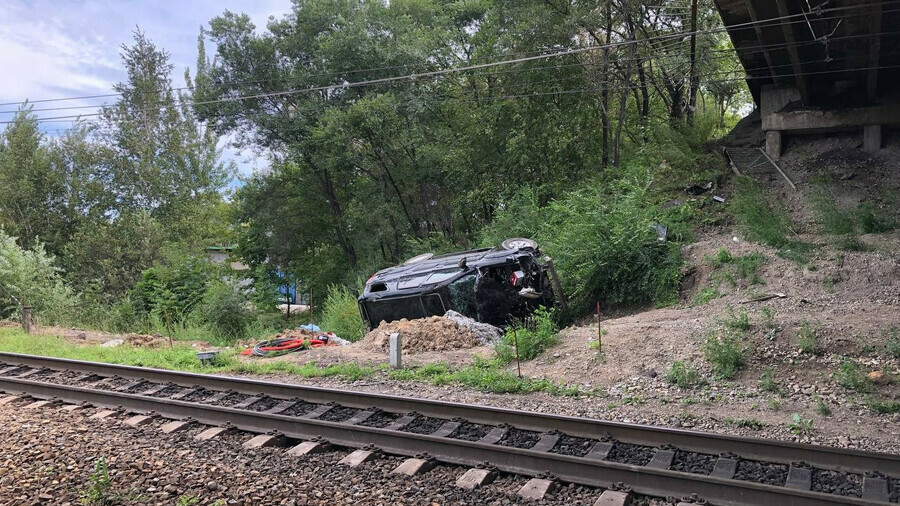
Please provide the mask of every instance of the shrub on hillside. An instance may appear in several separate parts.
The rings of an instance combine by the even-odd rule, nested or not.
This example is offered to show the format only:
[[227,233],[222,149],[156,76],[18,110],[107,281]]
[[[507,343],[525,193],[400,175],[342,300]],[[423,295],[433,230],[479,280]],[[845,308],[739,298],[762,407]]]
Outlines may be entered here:
[[665,217],[653,205],[648,204],[649,194],[647,187],[623,183],[613,188],[598,181],[586,184],[560,199],[539,208],[529,192],[510,201],[483,234],[483,242],[495,245],[504,237],[513,236],[534,237],[543,251],[553,257],[562,279],[563,288],[575,314],[587,313],[600,299],[610,304],[667,303],[675,299],[681,275],[680,270],[682,260],[677,244],[659,242],[653,225],[659,221],[672,226],[681,220],[682,206],[669,211],[670,215]]
[[30,305],[34,316],[47,323],[59,323],[65,321],[70,317],[75,304],[75,297],[70,288],[66,286],[53,263],[54,259],[45,252],[42,244],[38,244],[32,249],[23,249],[17,243],[16,239],[0,231],[0,318],[18,318],[21,305]]
[[320,327],[326,331],[333,332],[340,337],[352,341],[357,341],[365,335],[366,327],[360,315],[357,303],[357,297],[345,286],[333,285],[329,287],[322,311]]
[[223,281],[213,281],[208,287],[198,308],[203,320],[216,332],[226,339],[235,339],[244,337],[248,327],[256,320],[256,314],[247,298],[236,284]]
[[518,357],[522,360],[530,360],[535,358],[547,349],[560,342],[558,334],[559,329],[554,320],[553,310],[541,307],[537,309],[527,324],[519,324],[507,331],[500,342],[495,347],[495,351],[499,360],[504,363],[509,363],[516,359],[516,354],[518,349]]

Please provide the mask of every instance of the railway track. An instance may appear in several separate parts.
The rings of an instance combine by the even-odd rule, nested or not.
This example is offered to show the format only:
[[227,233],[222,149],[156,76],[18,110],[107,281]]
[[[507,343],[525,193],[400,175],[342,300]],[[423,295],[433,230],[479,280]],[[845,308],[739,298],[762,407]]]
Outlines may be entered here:
[[475,467],[487,463],[498,471],[603,488],[622,488],[622,483],[638,494],[657,497],[696,497],[713,504],[819,505],[836,504],[874,505],[895,502],[900,494],[900,456],[888,454],[628,424],[437,401],[275,383],[263,381],[14,354],[0,353],[0,392],[72,403],[88,403],[132,413],[154,413],[165,418],[188,420],[214,426],[229,425],[241,430],[289,440],[316,441],[352,448],[377,448],[386,453]]

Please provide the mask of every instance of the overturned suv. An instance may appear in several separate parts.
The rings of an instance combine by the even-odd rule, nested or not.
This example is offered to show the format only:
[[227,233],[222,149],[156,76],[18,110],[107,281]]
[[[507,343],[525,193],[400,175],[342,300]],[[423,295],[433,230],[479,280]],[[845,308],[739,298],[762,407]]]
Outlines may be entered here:
[[501,247],[472,250],[438,256],[428,253],[414,257],[400,265],[379,271],[368,280],[358,302],[361,315],[369,328],[403,318],[412,319],[444,314],[450,309],[484,323],[501,326],[515,319],[523,318],[540,306],[551,307],[555,302],[553,289],[555,276],[551,259],[543,257],[535,242],[529,239],[517,238],[504,240]]

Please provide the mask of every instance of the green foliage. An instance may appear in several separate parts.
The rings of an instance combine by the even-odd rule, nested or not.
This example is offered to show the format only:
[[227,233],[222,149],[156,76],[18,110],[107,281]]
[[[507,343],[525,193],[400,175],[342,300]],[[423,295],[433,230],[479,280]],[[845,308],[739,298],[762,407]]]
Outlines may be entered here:
[[730,207],[747,239],[777,248],[781,248],[787,246],[789,242],[788,238],[791,233],[791,223],[786,209],[783,205],[772,202],[769,196],[750,177],[738,177],[733,180],[735,188]]
[[108,466],[105,457],[102,456],[96,460],[93,470],[89,476],[87,485],[81,495],[81,501],[84,506],[107,506],[115,503],[116,499],[111,490],[112,482],[109,476]]
[[142,272],[141,279],[129,293],[136,313],[156,318],[168,325],[181,322],[201,301],[215,273],[212,264],[204,258],[194,257],[175,258],[171,263],[158,265]]
[[232,282],[215,280],[209,283],[202,300],[196,310],[202,315],[203,321],[209,324],[215,332],[230,340],[245,337],[248,329],[256,318],[257,314],[252,308],[247,298],[242,292],[240,286]]
[[760,379],[759,384],[760,389],[767,392],[776,393],[780,392],[780,390],[775,379],[773,370],[767,367],[763,372]]
[[558,328],[553,318],[553,310],[539,307],[535,312],[532,320],[534,325],[517,325],[507,331],[500,342],[495,345],[495,352],[498,360],[502,363],[510,363],[516,359],[518,353],[519,360],[532,360],[549,348],[559,343]]
[[896,229],[900,223],[897,219],[896,210],[892,216],[886,209],[878,209],[872,202],[861,202],[855,211],[855,220],[861,232],[865,234],[887,232]]
[[869,400],[866,405],[872,410],[878,413],[883,414],[891,414],[900,413],[900,401],[883,401]]
[[763,284],[764,280],[760,277],[758,272],[760,267],[768,261],[768,257],[760,253],[755,252],[740,256],[734,256],[726,249],[720,248],[714,257],[708,257],[706,260],[709,265],[715,269],[712,279],[718,283],[726,282],[732,286],[737,286],[737,279],[746,280],[749,285]]
[[714,376],[720,379],[731,379],[746,365],[745,348],[738,342],[738,338],[731,334],[726,334],[719,336],[713,333],[708,335],[703,344],[703,351],[705,359],[710,364]]
[[900,327],[896,326],[891,326],[885,331],[886,336],[885,347],[886,352],[893,358],[900,358]]
[[695,294],[691,302],[691,306],[698,306],[706,304],[709,301],[722,296],[722,293],[718,289],[711,287],[705,287]]
[[74,304],[74,295],[62,280],[51,256],[46,254],[42,244],[38,243],[31,249],[23,249],[17,244],[16,239],[7,235],[0,229],[0,318],[18,317],[21,305],[30,305],[33,309],[33,314],[46,323],[55,323],[63,321],[70,317]]
[[803,320],[800,328],[797,334],[797,344],[801,352],[812,355],[820,355],[823,351],[818,342],[818,333],[807,320]]
[[844,357],[838,369],[832,376],[839,385],[850,390],[861,392],[869,392],[872,388],[872,382],[866,375],[861,366],[855,361],[849,358]]
[[346,286],[332,285],[329,289],[323,306],[320,326],[326,331],[333,332],[340,337],[352,341],[357,341],[365,335],[365,325],[360,315],[356,297]]
[[734,310],[734,308],[729,306],[727,309],[728,314],[720,319],[720,323],[727,329],[737,332],[745,332],[750,330],[751,326],[749,315],[746,310],[747,309],[742,308],[737,311]]
[[695,366],[689,362],[680,361],[676,361],[666,373],[665,378],[667,382],[674,384],[683,389],[694,388],[700,385],[704,382]]
[[809,199],[816,218],[821,228],[822,233],[830,235],[848,235],[854,233],[855,226],[852,213],[838,209],[835,203],[835,199],[831,196],[821,191]]
[[178,497],[176,501],[176,506],[193,506],[200,503],[200,497],[196,495],[192,494],[185,494]]
[[813,420],[804,418],[799,413],[794,413],[792,416],[792,420],[788,427],[791,433],[798,435],[809,435],[813,433]]
[[831,409],[826,402],[822,398],[817,396],[816,401],[816,412],[821,416],[827,416],[831,414]]
[[[682,260],[677,245],[658,241],[651,224],[662,218],[653,206],[647,206],[647,187],[624,183],[612,194],[605,192],[599,181],[571,192],[564,199],[556,200],[541,208],[535,220],[522,220],[523,209],[510,206],[498,213],[497,221],[486,229],[483,235],[485,244],[495,244],[502,236],[519,235],[534,237],[546,252],[553,257],[562,278],[563,288],[578,313],[588,312],[598,299],[610,304],[633,304],[645,302],[667,303],[675,299],[681,277],[680,268]],[[517,216],[520,223],[516,229],[505,228]]]

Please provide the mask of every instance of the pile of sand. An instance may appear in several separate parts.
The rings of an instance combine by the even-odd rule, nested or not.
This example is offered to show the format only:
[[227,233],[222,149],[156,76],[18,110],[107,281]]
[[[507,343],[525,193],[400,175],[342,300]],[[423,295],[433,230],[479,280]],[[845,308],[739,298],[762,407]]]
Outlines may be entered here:
[[366,335],[358,344],[363,347],[375,350],[387,351],[389,347],[389,338],[392,333],[397,332],[401,334],[403,352],[412,353],[430,351],[445,351],[449,350],[473,348],[482,344],[474,332],[470,329],[446,317],[433,316],[428,318],[411,320],[404,319],[388,323],[383,323]]

